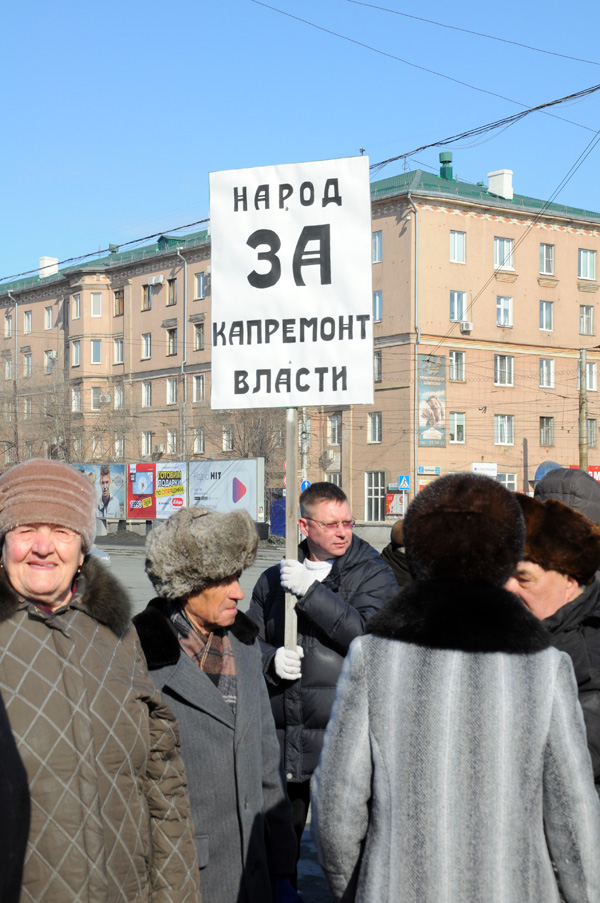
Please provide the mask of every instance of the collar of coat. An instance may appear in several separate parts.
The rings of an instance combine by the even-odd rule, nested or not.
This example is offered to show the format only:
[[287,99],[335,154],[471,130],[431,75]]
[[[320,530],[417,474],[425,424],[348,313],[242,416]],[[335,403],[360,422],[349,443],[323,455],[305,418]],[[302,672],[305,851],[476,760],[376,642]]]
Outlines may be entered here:
[[[138,634],[150,671],[176,664],[179,659],[181,651],[177,634],[169,618],[165,614],[167,599],[155,598],[150,602],[145,610],[134,617],[133,622]],[[238,611],[234,623],[227,630],[240,642],[244,644],[253,644],[258,634],[258,627],[242,612]]]
[[[47,616],[48,620],[58,616],[69,608],[80,609],[97,621],[106,625],[118,637],[122,637],[131,624],[132,606],[127,592],[120,582],[99,562],[88,556],[84,562],[80,574],[77,579],[77,589],[74,597],[69,604],[55,614]],[[0,622],[7,620],[23,605],[23,600],[15,591],[2,570],[0,577]],[[25,600],[26,605],[36,600]]]
[[551,646],[551,636],[541,622],[533,616],[518,597],[500,588],[481,582],[424,581],[414,583],[404,589],[367,623],[366,632],[382,637],[433,648],[459,650],[467,652],[498,652],[518,654],[535,653]]
[[597,578],[588,586],[584,587],[582,593],[573,600],[560,608],[552,615],[544,620],[544,624],[551,633],[560,633],[577,629],[583,622],[597,629],[600,623],[600,584]]
[[[339,573],[349,569],[370,559],[376,560],[380,560],[380,556],[376,549],[353,533],[351,543],[344,554],[333,558],[333,563],[329,578],[334,577]],[[310,552],[307,539],[305,539],[298,545],[298,558],[301,562],[305,560],[309,557]]]

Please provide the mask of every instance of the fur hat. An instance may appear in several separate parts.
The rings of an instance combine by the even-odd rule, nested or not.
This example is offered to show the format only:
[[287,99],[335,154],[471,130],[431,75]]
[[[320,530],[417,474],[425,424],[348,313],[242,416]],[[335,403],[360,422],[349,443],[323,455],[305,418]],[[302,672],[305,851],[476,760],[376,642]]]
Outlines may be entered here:
[[258,543],[258,536],[254,522],[246,510],[222,514],[203,507],[183,508],[155,527],[146,539],[146,571],[159,595],[173,600],[184,599],[194,593],[200,592],[208,586],[239,574],[254,561]]
[[480,580],[502,587],[522,557],[525,534],[524,520],[514,495],[493,479],[477,474],[464,473],[440,477],[421,491],[410,505],[404,519],[403,532],[406,556],[410,571],[417,580],[443,579],[471,582]]
[[581,585],[590,584],[594,579],[596,570],[600,569],[600,528],[580,512],[575,510],[555,499],[543,501],[519,493],[516,497],[524,515],[527,531],[524,559],[537,564],[545,570],[552,570],[572,577]]
[[81,536],[83,552],[88,553],[96,536],[96,492],[89,479],[67,463],[48,459],[31,459],[6,470],[0,478],[0,540],[14,527],[38,523],[54,524],[72,529]]

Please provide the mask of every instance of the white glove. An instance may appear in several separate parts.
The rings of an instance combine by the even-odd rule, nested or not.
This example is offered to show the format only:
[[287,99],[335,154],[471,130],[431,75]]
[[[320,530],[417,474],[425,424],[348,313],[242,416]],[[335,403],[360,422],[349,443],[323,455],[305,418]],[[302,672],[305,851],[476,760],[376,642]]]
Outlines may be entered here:
[[302,562],[292,559],[283,559],[280,563],[280,578],[281,586],[295,595],[299,598],[305,595],[310,586],[315,582],[315,577],[307,569]]
[[301,660],[304,656],[304,652],[301,646],[297,645],[295,651],[287,649],[283,647],[278,648],[275,654],[273,662],[275,673],[282,679],[293,681],[299,679],[301,675]]

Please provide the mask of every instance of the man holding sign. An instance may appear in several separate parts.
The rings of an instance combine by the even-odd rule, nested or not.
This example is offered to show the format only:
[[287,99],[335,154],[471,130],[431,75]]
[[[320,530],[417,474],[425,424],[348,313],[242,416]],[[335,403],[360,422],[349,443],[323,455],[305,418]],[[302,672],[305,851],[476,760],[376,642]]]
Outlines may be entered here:
[[[306,821],[310,795],[310,778],[319,760],[324,732],[327,725],[343,660],[353,639],[364,634],[365,623],[387,601],[397,594],[398,588],[393,572],[370,545],[353,534],[354,521],[345,493],[333,483],[321,482],[312,485],[301,493],[299,527],[305,538],[299,547],[298,560],[286,559],[263,573],[255,586],[248,614],[258,626],[263,656],[263,668],[282,751],[288,794],[292,802],[294,827],[300,841]],[[298,620],[298,645],[295,651],[284,648],[285,590],[295,595]]]

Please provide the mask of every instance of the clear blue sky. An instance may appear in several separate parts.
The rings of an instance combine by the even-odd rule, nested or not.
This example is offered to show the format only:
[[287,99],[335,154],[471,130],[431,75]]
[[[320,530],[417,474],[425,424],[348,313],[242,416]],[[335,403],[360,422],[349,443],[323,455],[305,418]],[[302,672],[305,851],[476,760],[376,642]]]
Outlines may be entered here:
[[[378,9],[342,0],[271,0],[272,6],[380,51],[358,45],[248,0],[181,0],[177,3],[105,0],[102,5],[68,1],[52,5],[23,0],[6,6],[2,15],[3,137],[0,147],[2,182],[1,278],[37,267],[39,255],[68,258],[202,219],[209,214],[208,179],[209,171],[355,155],[364,146],[372,164],[519,111],[513,100],[530,107],[600,83],[600,65],[557,57],[395,15],[383,7],[598,63],[598,0],[581,0],[572,7],[553,0],[542,4],[511,0],[501,3],[381,0]],[[579,126],[537,112],[509,128],[453,146],[455,176],[468,181],[486,180],[489,170],[513,168],[514,192],[549,199],[600,128],[600,92],[552,111]],[[581,165],[556,201],[600,212],[600,151],[597,147]],[[438,169],[438,147],[409,158],[407,168]],[[394,56],[509,99],[501,99],[405,64]],[[376,178],[390,177],[405,168],[402,160],[387,166]]]

